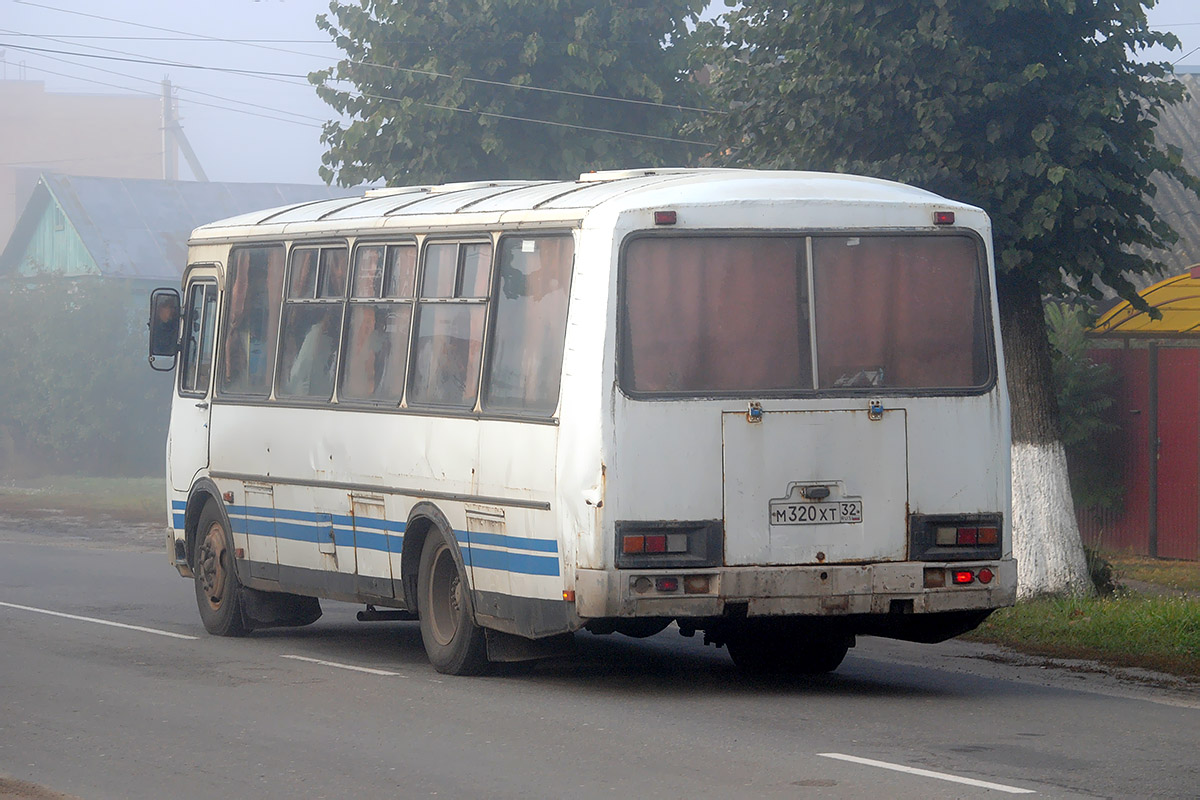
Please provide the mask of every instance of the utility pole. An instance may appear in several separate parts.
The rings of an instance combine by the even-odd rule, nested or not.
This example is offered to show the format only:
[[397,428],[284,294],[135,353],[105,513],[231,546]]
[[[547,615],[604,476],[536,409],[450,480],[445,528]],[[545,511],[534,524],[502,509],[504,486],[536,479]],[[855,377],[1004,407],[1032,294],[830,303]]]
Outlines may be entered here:
[[171,81],[165,77],[162,82],[162,132],[163,154],[163,180],[178,180],[178,166],[175,139],[172,128],[177,124],[175,120]]
[[191,146],[175,113],[171,82],[167,77],[162,81],[163,95],[163,161],[164,179],[173,180],[178,179],[178,165],[176,147],[182,153],[195,179],[200,182],[207,182],[208,178]]

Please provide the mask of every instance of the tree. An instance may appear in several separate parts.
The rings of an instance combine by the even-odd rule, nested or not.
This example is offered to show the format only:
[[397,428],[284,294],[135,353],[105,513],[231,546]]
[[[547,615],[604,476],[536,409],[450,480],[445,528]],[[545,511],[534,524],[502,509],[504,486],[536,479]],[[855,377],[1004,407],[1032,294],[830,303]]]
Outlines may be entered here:
[[661,0],[655,3],[596,3],[592,0],[364,0],[347,6],[334,2],[316,21],[347,55],[333,67],[309,75],[320,97],[351,121],[326,123],[321,139],[328,147],[320,175],[345,185],[382,179],[391,185],[454,180],[573,176],[590,169],[686,164],[705,150],[681,141],[676,130],[694,111],[699,87],[687,77],[685,40],[707,0]]
[[70,474],[135,476],[161,474],[172,387],[170,374],[153,372],[146,364],[147,341],[145,289],[118,280],[89,278],[78,280],[50,276],[38,281],[4,280],[0,282],[0,392],[0,477],[28,477],[51,472]]
[[1156,170],[1196,190],[1198,182],[1181,167],[1179,150],[1155,145],[1154,130],[1160,110],[1185,96],[1168,65],[1133,61],[1133,54],[1153,45],[1179,46],[1174,36],[1150,31],[1144,11],[1154,0],[777,0],[746,0],[720,20],[701,29],[707,43],[697,57],[718,66],[712,84],[716,106],[737,106],[738,114],[704,119],[695,130],[722,145],[718,161],[736,164],[860,173],[907,182],[986,209],[994,223],[1001,323],[1013,409],[1014,545],[1021,595],[1090,590],[1071,499],[1054,395],[1041,297],[1070,285],[1095,295],[1100,281],[1144,308],[1125,275],[1160,267],[1148,253],[1174,242],[1174,233],[1150,208]]

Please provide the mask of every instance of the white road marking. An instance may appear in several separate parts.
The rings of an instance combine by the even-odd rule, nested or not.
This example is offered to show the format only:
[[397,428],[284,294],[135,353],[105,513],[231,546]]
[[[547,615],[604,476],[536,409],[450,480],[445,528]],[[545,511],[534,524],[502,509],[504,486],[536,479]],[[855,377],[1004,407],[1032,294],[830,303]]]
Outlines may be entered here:
[[1033,794],[1038,792],[1033,790],[957,776],[949,774],[838,753],[818,753],[819,756],[896,771],[993,790],[1014,794]]
[[405,677],[399,673],[377,669],[346,664],[296,655],[286,654],[280,655],[283,658],[307,662],[329,667],[355,671],[382,676],[392,676]]
[[199,637],[145,627],[78,615],[4,602],[0,602],[0,606],[37,613],[69,619],[159,635],[174,638],[188,640],[195,640]]

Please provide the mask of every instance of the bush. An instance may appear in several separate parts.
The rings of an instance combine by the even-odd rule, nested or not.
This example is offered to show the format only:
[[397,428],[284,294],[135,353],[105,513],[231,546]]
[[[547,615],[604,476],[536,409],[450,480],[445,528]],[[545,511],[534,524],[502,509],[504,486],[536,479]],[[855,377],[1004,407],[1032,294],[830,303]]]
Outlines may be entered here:
[[1047,303],[1046,318],[1052,356],[1053,377],[1058,401],[1062,441],[1067,457],[1071,488],[1076,509],[1120,510],[1124,497],[1124,486],[1120,459],[1111,458],[1118,426],[1112,419],[1115,403],[1112,391],[1118,379],[1109,365],[1095,362],[1087,354],[1086,330],[1091,320],[1090,313],[1085,306],[1069,303]]
[[1089,575],[1098,595],[1102,597],[1113,595],[1121,588],[1118,579],[1118,574],[1112,563],[1096,549],[1085,545],[1084,549]]
[[154,373],[146,364],[146,291],[134,283],[112,280],[51,278],[35,283],[20,281],[0,283],[0,446],[0,476],[29,477],[47,473],[135,476],[159,474],[162,468],[171,390],[170,374]]

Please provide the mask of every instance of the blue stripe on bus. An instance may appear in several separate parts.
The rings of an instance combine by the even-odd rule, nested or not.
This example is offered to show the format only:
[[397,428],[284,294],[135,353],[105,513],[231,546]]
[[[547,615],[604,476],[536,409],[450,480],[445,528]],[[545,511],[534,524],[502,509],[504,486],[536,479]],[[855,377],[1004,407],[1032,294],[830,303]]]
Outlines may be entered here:
[[527,539],[513,536],[482,532],[471,532],[460,535],[456,530],[456,535],[461,542],[463,535],[468,536],[471,545],[482,545],[551,553],[558,553],[558,541],[541,539]]
[[559,576],[559,562],[557,558],[510,553],[495,550],[477,549],[468,546],[461,550],[464,561],[468,566],[523,574],[553,576]]
[[[326,541],[332,530],[334,545],[341,547],[354,547],[386,553],[401,553],[406,523],[374,518],[360,518],[356,520],[353,516],[255,506],[227,505],[232,532],[314,544]],[[544,576],[560,576],[560,563],[557,557],[537,555],[533,553],[558,553],[558,541],[545,539],[527,539],[510,535],[454,530],[465,565],[514,573]],[[184,513],[172,514],[176,530],[184,529]],[[172,510],[184,510],[187,504],[182,501],[172,501]],[[529,551],[524,553],[489,549],[493,547]]]

